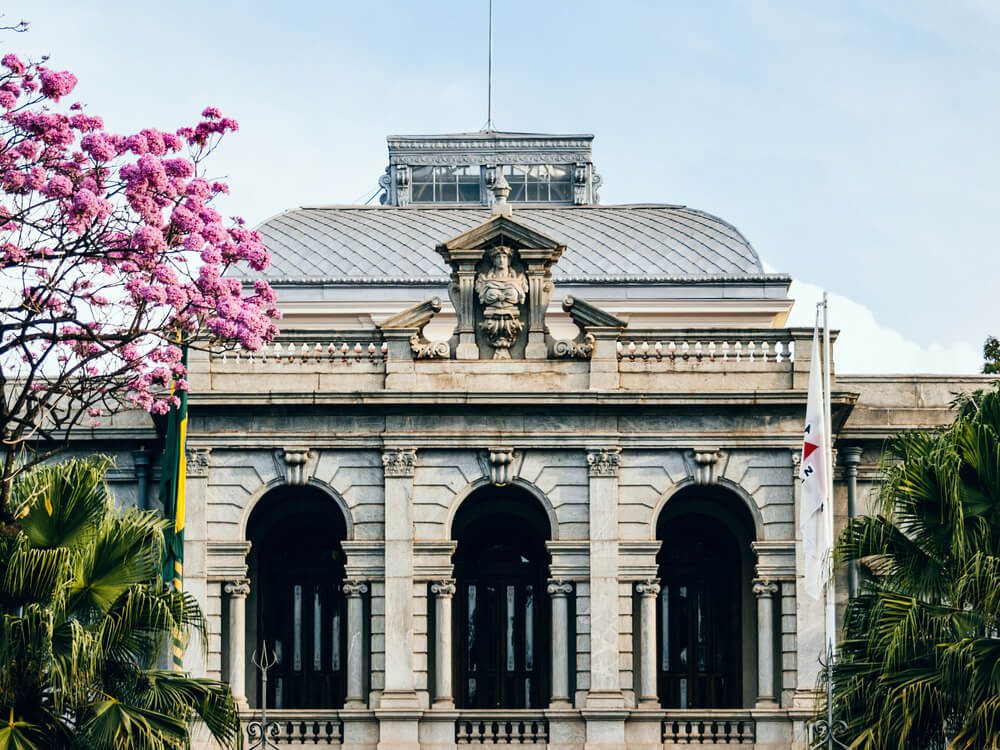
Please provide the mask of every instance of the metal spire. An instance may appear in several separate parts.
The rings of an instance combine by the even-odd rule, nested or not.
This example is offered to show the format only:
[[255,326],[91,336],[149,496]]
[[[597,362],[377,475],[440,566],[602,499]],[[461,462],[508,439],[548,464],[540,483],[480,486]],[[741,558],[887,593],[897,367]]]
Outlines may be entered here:
[[488,80],[487,113],[487,120],[483,129],[491,132],[494,128],[492,113],[493,95],[493,59],[494,55],[493,36],[493,0],[489,0],[488,52]]

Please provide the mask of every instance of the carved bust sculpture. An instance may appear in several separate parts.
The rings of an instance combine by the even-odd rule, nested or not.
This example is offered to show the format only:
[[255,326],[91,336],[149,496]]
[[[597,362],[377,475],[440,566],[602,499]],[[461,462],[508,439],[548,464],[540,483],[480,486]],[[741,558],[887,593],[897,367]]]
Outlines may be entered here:
[[494,350],[493,359],[510,359],[510,349],[518,333],[525,327],[520,318],[520,306],[527,298],[528,284],[525,275],[511,268],[511,247],[497,246],[486,251],[487,269],[479,274],[476,280],[475,290],[482,308],[483,320],[480,324]]

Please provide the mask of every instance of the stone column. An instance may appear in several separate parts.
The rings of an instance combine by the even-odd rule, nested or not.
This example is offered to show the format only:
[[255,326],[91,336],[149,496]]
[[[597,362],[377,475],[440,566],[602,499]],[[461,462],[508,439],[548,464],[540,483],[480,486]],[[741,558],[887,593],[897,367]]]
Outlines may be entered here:
[[413,629],[413,557],[412,490],[415,461],[415,450],[411,448],[400,448],[383,453],[385,504],[385,686],[381,703],[381,708],[414,708],[418,706],[415,692],[412,657]]
[[453,275],[453,279],[457,278],[457,295],[452,295],[452,302],[456,309],[458,324],[456,330],[458,341],[456,348],[456,359],[470,360],[479,359],[479,349],[476,340],[474,295],[475,273],[475,267],[474,263],[465,262]]
[[436,708],[449,709],[454,708],[454,702],[452,680],[452,659],[453,647],[452,624],[452,599],[456,591],[455,579],[444,579],[431,584],[431,591],[435,598],[435,618],[436,632],[435,655],[435,697],[434,704]]
[[636,591],[641,595],[639,633],[640,670],[639,703],[640,708],[659,708],[657,689],[656,605],[661,589],[658,580],[650,579],[636,585]]
[[137,484],[136,505],[139,509],[144,510],[149,509],[149,503],[148,490],[151,467],[151,453],[145,449],[145,446],[141,446],[138,450],[132,452],[135,476]]
[[569,683],[568,605],[567,596],[572,590],[572,584],[559,580],[550,580],[546,589],[551,597],[552,644],[551,653],[552,657],[551,692],[550,708],[570,708]]
[[777,583],[763,579],[755,579],[751,590],[757,598],[758,656],[758,696],[755,708],[777,708],[774,685],[775,681],[774,624],[773,600],[780,587]]
[[364,650],[363,595],[368,592],[368,586],[365,582],[354,580],[346,580],[341,589],[347,597],[347,691],[345,701],[345,708],[354,709],[364,708],[366,704],[364,692]]
[[228,654],[229,682],[232,694],[239,708],[244,709],[248,708],[246,693],[246,622],[246,600],[250,590],[250,581],[244,577],[224,583],[224,591],[228,598],[229,611],[228,626]]
[[587,708],[624,708],[624,700],[620,685],[619,669],[618,534],[618,483],[619,453],[617,448],[604,448],[588,454],[589,474],[590,584],[591,639],[590,658],[590,688],[587,701]]
[[[840,453],[845,467],[845,475],[847,482],[847,509],[848,521],[854,520],[857,514],[857,484],[858,466],[861,460],[863,448],[855,446],[850,446],[841,449]],[[858,594],[859,576],[857,562],[852,560],[848,566],[848,582],[849,596],[853,598]]]

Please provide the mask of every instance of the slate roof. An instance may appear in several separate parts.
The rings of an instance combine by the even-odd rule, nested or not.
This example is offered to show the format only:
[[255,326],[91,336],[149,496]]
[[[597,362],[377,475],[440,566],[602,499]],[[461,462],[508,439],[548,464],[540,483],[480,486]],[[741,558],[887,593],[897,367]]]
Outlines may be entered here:
[[[617,206],[545,207],[514,207],[512,219],[567,245],[553,272],[556,280],[593,282],[631,280],[762,276],[763,268],[755,250],[736,228],[715,216],[683,206],[661,205],[627,205]],[[304,207],[284,212],[263,222],[258,228],[273,257],[265,276],[276,283],[397,283],[442,282],[450,272],[434,247],[488,220],[492,215],[487,207],[422,208],[368,207]]]

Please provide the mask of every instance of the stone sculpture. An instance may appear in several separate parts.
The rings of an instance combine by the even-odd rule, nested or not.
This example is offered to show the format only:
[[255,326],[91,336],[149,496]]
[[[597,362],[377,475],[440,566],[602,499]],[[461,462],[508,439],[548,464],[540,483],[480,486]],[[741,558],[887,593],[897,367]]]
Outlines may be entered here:
[[500,245],[489,249],[486,254],[488,264],[487,270],[480,272],[476,280],[475,290],[482,308],[482,321],[479,326],[485,333],[494,351],[492,359],[510,359],[510,349],[519,333],[524,329],[524,323],[520,318],[520,307],[527,299],[528,283],[526,276],[511,267],[512,248]]

